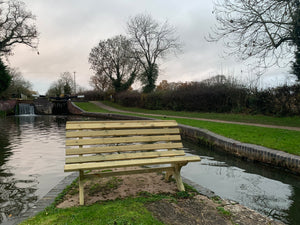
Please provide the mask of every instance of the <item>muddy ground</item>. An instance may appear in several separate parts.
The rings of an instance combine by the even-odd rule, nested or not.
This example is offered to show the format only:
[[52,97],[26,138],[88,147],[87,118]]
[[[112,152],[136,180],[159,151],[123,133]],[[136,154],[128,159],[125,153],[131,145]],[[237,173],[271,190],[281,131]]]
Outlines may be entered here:
[[[248,225],[273,224],[282,224],[258,213],[237,203],[216,198],[211,199],[197,193],[195,196],[185,199],[179,199],[176,201],[162,200],[146,204],[146,208],[152,212],[153,216],[167,224],[178,225],[186,224],[190,225],[197,224],[213,225],[232,224]],[[174,194],[177,192],[176,183],[172,182],[166,182],[163,178],[163,174],[152,173],[147,174],[128,175],[106,178],[96,178],[85,181],[85,204],[88,205],[96,203],[101,204],[101,202],[108,200],[113,200],[119,198],[125,198],[131,196],[137,196],[142,192],[148,192],[154,194],[163,193]],[[62,202],[56,207],[65,208],[79,205],[78,188],[77,186],[71,189]]]

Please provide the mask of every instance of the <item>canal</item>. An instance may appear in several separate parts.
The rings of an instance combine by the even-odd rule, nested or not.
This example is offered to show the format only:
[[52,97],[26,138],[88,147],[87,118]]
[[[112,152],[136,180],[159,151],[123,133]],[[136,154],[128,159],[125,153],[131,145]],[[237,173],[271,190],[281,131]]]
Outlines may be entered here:
[[[0,118],[0,223],[25,211],[30,207],[69,173],[63,173],[64,160],[65,126],[66,120],[82,120],[87,118],[72,116],[10,116],[5,118]],[[261,213],[288,224],[300,224],[300,216],[298,212],[300,205],[300,177],[283,171],[284,170],[249,162],[236,158],[219,151],[215,151],[186,142],[184,145],[188,154],[201,155],[202,161],[198,163],[191,163],[184,167],[182,172],[183,176],[214,192],[222,198],[234,200]]]

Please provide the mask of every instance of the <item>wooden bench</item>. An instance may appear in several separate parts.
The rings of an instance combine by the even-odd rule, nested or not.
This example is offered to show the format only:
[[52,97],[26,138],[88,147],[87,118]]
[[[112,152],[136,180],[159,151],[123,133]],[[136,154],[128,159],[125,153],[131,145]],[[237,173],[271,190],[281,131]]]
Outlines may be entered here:
[[[200,156],[185,156],[185,152],[182,150],[183,146],[181,142],[180,132],[176,121],[158,120],[128,120],[124,121],[68,121],[66,125],[66,156],[64,172],[79,171],[79,197],[80,205],[84,205],[84,195],[83,180],[89,176],[98,176],[103,177],[130,174],[147,173],[159,171],[166,171],[165,179],[169,180],[173,174],[177,183],[177,187],[180,191],[184,191],[184,187],[181,178],[180,173],[181,167],[190,162],[200,161]],[[102,170],[106,171],[113,168],[122,168],[126,166],[126,171],[98,172],[95,174],[86,173],[83,171]],[[157,167],[148,167],[152,165],[160,165]]]

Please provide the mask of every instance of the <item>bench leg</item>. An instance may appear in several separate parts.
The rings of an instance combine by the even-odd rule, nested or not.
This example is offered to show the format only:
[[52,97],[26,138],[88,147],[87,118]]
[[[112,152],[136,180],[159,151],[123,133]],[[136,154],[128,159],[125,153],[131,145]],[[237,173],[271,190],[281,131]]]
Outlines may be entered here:
[[180,173],[181,167],[183,166],[176,164],[174,166],[174,174],[173,174],[176,181],[178,190],[181,191],[185,191],[185,190],[182,180]]
[[165,174],[165,181],[170,181],[173,174],[173,171],[167,170]]
[[80,205],[84,205],[84,184],[83,180],[84,176],[84,172],[85,171],[81,170],[79,172],[79,201]]

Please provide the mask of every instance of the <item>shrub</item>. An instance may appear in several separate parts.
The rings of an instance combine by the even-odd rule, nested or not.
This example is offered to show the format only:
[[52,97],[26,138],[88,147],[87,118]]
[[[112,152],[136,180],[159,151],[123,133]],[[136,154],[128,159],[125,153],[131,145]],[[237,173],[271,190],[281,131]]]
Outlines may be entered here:
[[135,91],[127,91],[119,93],[116,95],[116,99],[118,103],[124,106],[131,107],[140,107],[141,103],[141,94],[139,92]]
[[104,100],[104,92],[96,91],[97,90],[94,90],[90,91],[86,91],[78,93],[78,95],[82,95],[86,96],[83,98],[88,101]]
[[155,110],[159,109],[163,109],[164,108],[163,99],[163,92],[157,91],[154,92],[146,94],[143,94],[142,101],[143,99],[142,104],[143,108]]
[[260,90],[255,89],[251,90],[241,85],[234,83],[208,83],[192,82],[182,84],[173,89],[160,89],[148,94],[142,94],[136,91],[129,91],[123,92],[117,95],[117,100],[121,105],[131,107],[139,107],[149,109],[158,109],[180,111],[198,111],[202,112],[235,113],[246,113],[272,115],[282,116],[291,115],[300,115],[300,84],[289,86],[285,86]]

